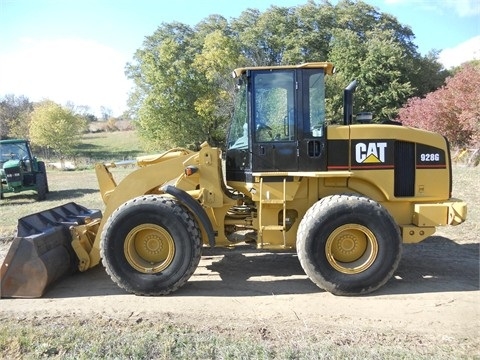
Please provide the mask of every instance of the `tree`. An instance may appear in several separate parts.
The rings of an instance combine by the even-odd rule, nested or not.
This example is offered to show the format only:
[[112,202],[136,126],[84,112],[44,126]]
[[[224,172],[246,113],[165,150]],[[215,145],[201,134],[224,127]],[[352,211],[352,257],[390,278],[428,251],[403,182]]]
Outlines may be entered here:
[[358,83],[354,111],[370,111],[374,113],[374,121],[380,121],[395,118],[398,110],[410,96],[417,94],[424,94],[426,89],[437,88],[445,78],[445,74],[434,77],[434,71],[441,71],[441,66],[437,60],[438,53],[425,58],[419,55],[413,42],[414,35],[410,28],[402,25],[391,15],[381,13],[375,8],[361,1],[342,0],[334,7],[335,19],[332,29],[332,35],[328,59],[335,64],[338,74],[335,79],[327,78],[327,91],[329,98],[327,105],[327,112],[332,119],[341,119],[342,103],[342,90],[351,80],[356,79]]
[[405,70],[414,90],[413,97],[421,97],[440,88],[443,84],[448,76],[453,75],[450,71],[443,69],[443,65],[438,61],[439,55],[439,51],[433,50],[426,55],[413,58],[408,65],[410,67]]
[[106,121],[112,117],[112,115],[113,111],[109,108],[104,106],[101,106],[100,111],[101,109],[101,116],[104,121]]
[[261,13],[256,9],[249,9],[244,11],[239,18],[233,20],[231,26],[234,38],[237,38],[242,47],[241,51],[244,57],[248,61],[243,65],[267,65],[264,46],[258,41],[264,41],[260,31],[257,27]]
[[135,62],[127,65],[127,75],[137,86],[133,95],[130,100],[138,101],[134,108],[135,116],[135,123],[141,137],[153,147],[162,149],[174,146],[185,146],[189,143],[193,133],[197,132],[194,103],[201,83],[197,73],[192,67],[194,53],[200,50],[192,46],[193,32],[189,26],[179,23],[163,24],[152,36],[147,37],[144,43],[144,49],[138,50],[135,55]]
[[289,49],[285,55],[285,63],[298,63],[310,61],[320,61],[329,60],[330,46],[332,38],[332,30],[335,26],[335,7],[331,5],[328,1],[324,1],[317,5],[313,0],[309,0],[305,5],[294,8],[294,23],[293,30],[289,33],[285,34],[285,41],[290,44]]
[[423,98],[415,97],[409,100],[399,112],[398,120],[404,124],[440,133],[447,137],[453,146],[480,146],[480,65],[476,62],[464,64],[452,77],[447,78],[444,86],[437,90],[428,94]]
[[334,78],[328,80],[329,101],[327,103],[327,112],[330,119],[338,121],[342,116],[342,90],[351,80],[356,79],[358,86],[355,97],[355,103],[354,112],[366,111],[373,112],[377,121],[388,119],[393,119],[396,115],[399,105],[404,103],[409,96],[413,93],[413,89],[404,71],[404,51],[396,41],[391,31],[381,31],[377,29],[366,32],[362,38],[358,37],[352,30],[345,29],[335,31],[330,54],[330,58],[339,69]]
[[[176,146],[187,146],[194,147],[207,139],[212,145],[220,145],[224,142],[226,123],[229,117],[229,110],[225,103],[231,103],[228,88],[233,84],[225,82],[225,75],[238,60],[238,51],[235,47],[235,43],[219,29],[210,33],[201,31],[196,33],[188,26],[177,23],[163,25],[150,37],[144,43],[145,49],[137,51],[135,58],[136,62],[128,65],[127,74],[137,84],[136,91],[129,100],[139,102],[135,107],[136,119],[135,123],[140,134],[152,147],[161,148]],[[202,24],[201,28],[222,28],[219,18],[210,18],[212,22]]]
[[233,109],[233,102],[234,86],[233,82],[226,78],[225,74],[235,66],[239,57],[239,51],[233,39],[224,35],[220,30],[216,30],[205,37],[203,48],[201,53],[196,56],[193,63],[193,67],[205,75],[204,90],[203,95],[198,97],[194,103],[195,109],[200,120],[200,125],[206,141],[215,146],[220,146],[224,144],[228,123],[232,115]]
[[366,53],[365,58],[361,60],[360,65],[361,73],[359,76],[360,87],[359,92],[360,98],[360,103],[364,106],[361,110],[373,111],[375,118],[379,121],[395,118],[398,110],[398,105],[404,103],[414,90],[406,74],[404,59],[404,50],[396,41],[391,31],[380,31],[377,29],[367,33],[368,39],[366,43]]
[[329,120],[341,119],[343,89],[352,79],[357,79],[359,84],[355,105],[355,111],[365,110],[374,112],[376,121],[393,118],[409,96],[421,96],[439,86],[447,75],[437,61],[438,53],[434,52],[425,57],[420,56],[413,41],[415,36],[410,28],[401,24],[391,15],[382,13],[376,8],[361,1],[341,0],[334,6],[326,0],[319,3],[309,0],[306,4],[294,7],[272,6],[263,13],[255,9],[247,9],[237,18],[229,21],[218,15],[211,15],[193,28],[180,23],[162,24],[153,35],[146,38],[142,48],[137,51],[133,61],[127,65],[127,76],[134,81],[135,87],[129,98],[130,111],[141,136],[156,147],[185,146],[207,140],[214,145],[222,145],[230,106],[232,83],[224,82],[231,70],[236,67],[294,64],[310,61],[332,61],[337,69],[337,75],[327,78],[327,112]]
[[22,138],[24,139],[28,137],[28,127],[30,119],[30,115],[33,110],[33,102],[32,104],[26,96],[17,96],[10,94],[5,96],[0,102],[0,139],[13,138]]
[[79,140],[82,133],[86,127],[86,122],[84,118],[72,112],[72,110],[61,106],[49,100],[45,100],[36,105],[31,117],[30,129],[30,139],[32,144],[51,149],[62,159],[66,156],[70,154]]

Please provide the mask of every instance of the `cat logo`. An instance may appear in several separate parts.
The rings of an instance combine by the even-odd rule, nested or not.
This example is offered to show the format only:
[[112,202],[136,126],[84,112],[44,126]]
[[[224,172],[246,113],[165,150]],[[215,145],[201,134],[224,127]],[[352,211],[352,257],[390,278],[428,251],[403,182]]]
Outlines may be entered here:
[[378,163],[385,163],[385,154],[387,146],[387,142],[373,142],[371,143],[357,143],[355,147],[355,159],[357,163],[371,164]]

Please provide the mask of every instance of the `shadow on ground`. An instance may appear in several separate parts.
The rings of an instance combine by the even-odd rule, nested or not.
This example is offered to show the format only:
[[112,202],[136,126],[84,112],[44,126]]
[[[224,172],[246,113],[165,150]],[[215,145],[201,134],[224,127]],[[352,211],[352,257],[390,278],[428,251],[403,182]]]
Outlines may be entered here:
[[[227,297],[258,296],[290,294],[308,294],[322,291],[307,278],[295,254],[283,253],[257,252],[247,246],[235,249],[205,249],[199,267],[187,284],[170,296],[212,296]],[[421,243],[405,245],[402,259],[398,268],[391,280],[382,288],[369,296],[383,296],[387,295],[444,292],[459,292],[479,290],[479,244],[458,244],[446,238],[434,236]],[[57,298],[62,297],[76,297],[118,295],[126,293],[112,282],[101,265],[88,271],[66,278],[46,293],[45,297]]]

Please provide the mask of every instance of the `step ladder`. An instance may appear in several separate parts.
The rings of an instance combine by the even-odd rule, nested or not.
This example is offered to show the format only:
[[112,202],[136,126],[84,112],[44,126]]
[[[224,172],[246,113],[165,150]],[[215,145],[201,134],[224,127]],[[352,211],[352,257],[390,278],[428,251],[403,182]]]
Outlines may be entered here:
[[[258,209],[258,219],[259,227],[257,237],[257,243],[261,249],[264,245],[263,238],[263,233],[266,231],[281,231],[283,238],[283,247],[286,247],[286,178],[283,179],[283,195],[281,199],[270,199],[268,195],[264,194],[263,187],[263,177],[260,178],[260,193]],[[263,224],[262,218],[263,219],[262,215],[263,207],[267,204],[282,204],[282,224],[278,226],[278,222],[275,224]]]

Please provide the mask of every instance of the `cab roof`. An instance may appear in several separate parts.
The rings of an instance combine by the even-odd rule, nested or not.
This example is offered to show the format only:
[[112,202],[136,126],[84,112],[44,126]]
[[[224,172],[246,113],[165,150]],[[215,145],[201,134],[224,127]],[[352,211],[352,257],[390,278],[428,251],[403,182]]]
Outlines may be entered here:
[[335,70],[333,63],[327,62],[309,62],[296,65],[287,65],[271,66],[249,67],[244,67],[233,70],[232,75],[234,78],[238,78],[243,74],[250,70],[269,70],[300,69],[305,68],[316,69],[320,68],[324,69],[325,73],[329,75],[333,74]]
[[20,139],[10,139],[6,140],[0,140],[0,144],[9,144],[24,143],[28,142],[28,140]]

